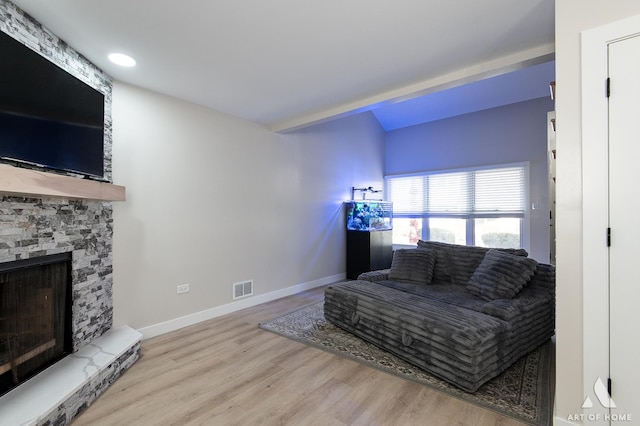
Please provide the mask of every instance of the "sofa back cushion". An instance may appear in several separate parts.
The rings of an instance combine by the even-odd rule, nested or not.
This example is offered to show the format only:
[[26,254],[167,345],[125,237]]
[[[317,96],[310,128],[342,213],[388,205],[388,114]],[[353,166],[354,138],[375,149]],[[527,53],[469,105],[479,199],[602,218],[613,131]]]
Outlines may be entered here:
[[[467,285],[471,277],[482,261],[485,255],[490,249],[483,247],[458,245],[432,241],[426,241],[420,240],[417,244],[417,249],[432,250],[436,252],[436,263],[434,267],[433,277],[433,281],[441,284],[448,283],[462,285]],[[496,250],[518,256],[525,257],[529,255],[525,249],[500,249],[495,249]]]
[[467,290],[474,295],[488,301],[499,299],[513,299],[531,279],[537,267],[537,261],[527,257],[517,256],[494,249],[490,249],[485,255],[483,259],[471,277],[467,286]]
[[410,249],[397,249],[394,253],[388,279],[394,281],[416,284],[430,284],[432,281],[434,267],[436,260],[436,254],[434,251]]

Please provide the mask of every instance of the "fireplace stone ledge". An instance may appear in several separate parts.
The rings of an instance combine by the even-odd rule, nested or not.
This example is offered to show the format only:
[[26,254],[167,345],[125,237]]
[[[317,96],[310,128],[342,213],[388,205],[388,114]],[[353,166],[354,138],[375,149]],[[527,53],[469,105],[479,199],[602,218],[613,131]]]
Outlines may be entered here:
[[85,408],[91,404],[104,390],[127,370],[140,357],[140,345],[142,334],[126,325],[110,330],[78,351],[68,356],[6,394],[0,397],[0,425],[32,425],[67,424]]

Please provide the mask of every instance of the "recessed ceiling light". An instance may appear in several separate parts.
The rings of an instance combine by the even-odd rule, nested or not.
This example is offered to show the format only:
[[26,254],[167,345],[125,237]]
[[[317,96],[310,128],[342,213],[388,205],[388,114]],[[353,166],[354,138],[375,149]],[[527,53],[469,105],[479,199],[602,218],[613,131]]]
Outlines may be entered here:
[[109,60],[114,63],[121,66],[128,67],[132,67],[136,65],[136,60],[131,57],[125,54],[119,53],[112,53],[108,55]]

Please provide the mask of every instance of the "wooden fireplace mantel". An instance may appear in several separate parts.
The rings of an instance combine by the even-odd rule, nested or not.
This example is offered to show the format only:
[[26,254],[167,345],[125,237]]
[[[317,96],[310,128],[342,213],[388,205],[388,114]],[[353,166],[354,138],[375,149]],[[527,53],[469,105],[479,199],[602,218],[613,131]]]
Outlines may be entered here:
[[79,200],[108,201],[125,201],[126,195],[125,187],[108,183],[89,180],[35,170],[20,168],[5,164],[0,164],[0,195],[11,196],[42,197],[52,197]]

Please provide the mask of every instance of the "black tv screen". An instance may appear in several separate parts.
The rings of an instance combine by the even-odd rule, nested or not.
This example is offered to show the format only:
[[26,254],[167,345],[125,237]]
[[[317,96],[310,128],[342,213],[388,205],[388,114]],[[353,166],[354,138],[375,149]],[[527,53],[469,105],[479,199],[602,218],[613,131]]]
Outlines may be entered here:
[[0,30],[0,159],[14,160],[36,166],[71,172],[90,177],[102,178],[104,174],[104,95]]

